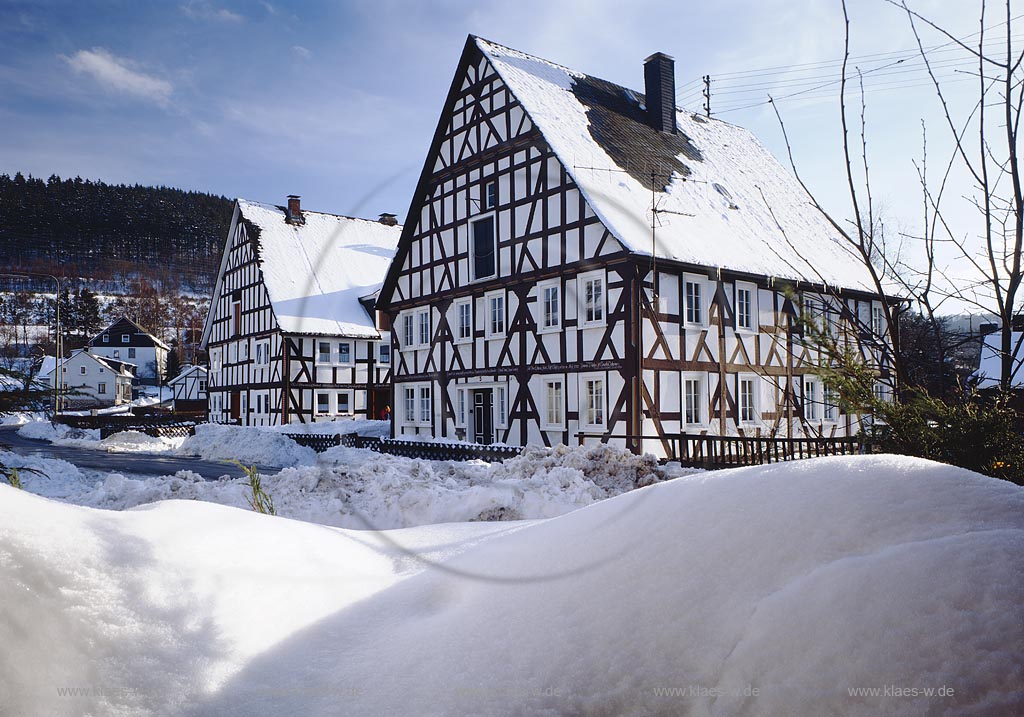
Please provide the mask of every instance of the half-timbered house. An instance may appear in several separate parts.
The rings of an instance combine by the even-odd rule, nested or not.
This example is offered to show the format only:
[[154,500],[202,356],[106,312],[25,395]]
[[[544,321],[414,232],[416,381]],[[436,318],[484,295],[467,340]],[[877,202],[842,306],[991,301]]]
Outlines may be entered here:
[[853,257],[798,183],[750,133],[731,124],[675,108],[673,59],[659,52],[646,60],[644,94],[472,36],[466,43],[414,195],[396,256],[381,292],[381,304],[393,317],[394,434],[546,445],[598,439],[664,454],[672,451],[667,436],[683,433],[734,435],[845,435],[857,430],[857,417],[842,413],[813,368],[822,359],[801,316],[814,316],[842,346],[876,360],[870,331],[883,335],[882,310],[865,267]]
[[168,381],[167,385],[173,390],[173,400],[172,407],[175,412],[206,412],[208,405],[207,387],[208,379],[208,369],[202,366],[194,365],[184,366],[178,375]]
[[210,361],[207,387],[210,421],[252,425],[272,425],[330,420],[343,415],[377,416],[389,402],[390,342],[388,326],[379,321],[374,302],[402,230],[389,214],[376,221],[302,210],[298,196],[290,196],[287,206],[275,206],[237,199],[202,339]]

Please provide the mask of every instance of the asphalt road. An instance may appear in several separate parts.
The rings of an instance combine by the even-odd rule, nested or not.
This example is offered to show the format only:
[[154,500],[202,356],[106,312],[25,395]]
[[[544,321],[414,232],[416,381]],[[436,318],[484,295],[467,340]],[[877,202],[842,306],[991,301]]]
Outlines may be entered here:
[[[92,449],[53,445],[49,441],[28,439],[18,435],[18,426],[0,426],[0,448],[8,449],[20,454],[62,459],[82,468],[148,476],[172,475],[180,470],[190,470],[209,480],[214,480],[224,476],[239,477],[245,474],[238,466],[225,462],[209,461],[183,456],[170,456],[159,454],[110,452],[100,449]],[[281,469],[269,466],[256,466],[263,473],[276,473]]]

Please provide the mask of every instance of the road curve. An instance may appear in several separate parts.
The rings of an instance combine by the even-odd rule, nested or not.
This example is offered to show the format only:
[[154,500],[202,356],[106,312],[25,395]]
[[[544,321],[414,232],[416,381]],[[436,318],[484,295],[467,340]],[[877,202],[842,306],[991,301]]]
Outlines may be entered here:
[[[181,470],[188,470],[198,474],[208,480],[215,480],[225,476],[240,477],[245,473],[237,466],[228,462],[209,461],[187,456],[170,456],[163,454],[108,452],[104,450],[55,445],[48,441],[24,438],[17,433],[19,426],[0,426],[0,449],[12,450],[18,454],[65,460],[81,468],[147,476],[171,475]],[[261,473],[275,473],[282,470],[278,467],[258,465]]]

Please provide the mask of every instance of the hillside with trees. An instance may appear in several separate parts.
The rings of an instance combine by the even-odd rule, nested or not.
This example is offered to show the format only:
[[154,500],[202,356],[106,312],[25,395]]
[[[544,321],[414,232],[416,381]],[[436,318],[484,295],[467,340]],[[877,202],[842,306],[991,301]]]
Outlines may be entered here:
[[45,272],[75,280],[84,279],[96,289],[125,294],[133,281],[168,282],[204,292],[212,285],[231,215],[232,201],[222,196],[167,187],[115,184],[79,178],[65,179],[53,174],[47,181],[18,173],[12,176],[0,173],[0,265],[10,270]]

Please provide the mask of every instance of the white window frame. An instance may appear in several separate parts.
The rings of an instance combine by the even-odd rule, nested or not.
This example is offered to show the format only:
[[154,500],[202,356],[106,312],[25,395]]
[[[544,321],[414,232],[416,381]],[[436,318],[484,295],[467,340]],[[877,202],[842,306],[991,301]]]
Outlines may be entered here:
[[269,348],[270,344],[269,340],[263,340],[255,342],[255,361],[254,366],[258,368],[263,367],[268,367],[270,362],[269,359]]
[[[708,317],[707,284],[706,277],[690,274],[683,274],[683,304],[682,318],[684,326],[703,327],[707,326]],[[689,289],[691,284],[695,286],[697,290],[694,295],[695,301],[691,301],[691,293]],[[696,313],[693,309],[694,303],[696,307]]]
[[[481,281],[497,277],[499,272],[498,235],[498,223],[495,211],[488,211],[472,219],[469,223],[468,243],[469,253],[469,267],[470,281],[473,282]],[[476,276],[475,243],[475,224],[488,219],[492,221],[493,234],[492,239],[493,244],[494,270],[491,274]]]
[[109,334],[105,333],[102,336],[102,342],[105,343],[109,343]]
[[871,308],[871,332],[874,338],[880,341],[885,337],[885,329],[886,325],[884,309],[876,303],[872,303]]
[[804,418],[806,421],[816,423],[821,422],[823,411],[823,397],[820,390],[820,381],[812,377],[804,376],[802,390]]
[[[330,391],[323,391],[319,390],[315,391],[314,404],[315,415],[320,416],[331,415],[331,403],[332,399]],[[326,397],[326,409],[321,411],[321,398]]]
[[82,375],[86,375],[88,371],[86,366],[82,365],[81,367],[80,365],[80,374]]
[[385,365],[390,365],[391,361],[391,348],[390,341],[384,340],[378,344],[378,363]]
[[432,334],[432,318],[430,308],[416,310],[415,314],[416,318],[415,323],[415,345],[419,347],[429,347]]
[[[563,305],[561,280],[555,279],[538,283],[538,309],[539,313],[537,324],[539,332],[556,332],[562,329],[562,315]],[[554,294],[555,311],[552,316],[548,310],[548,296],[553,290]],[[552,317],[553,321],[549,322]]]
[[[332,343],[328,340],[318,340],[317,342],[316,349],[317,365],[332,365]],[[323,346],[328,347],[325,353]]]
[[114,349],[113,352],[113,358],[118,359],[120,359],[120,350],[118,349]]
[[198,386],[197,391],[201,393],[207,391],[207,379],[198,379]]
[[[758,289],[756,285],[746,282],[736,282],[735,287],[735,312],[736,316],[735,325],[736,332],[755,333],[759,330],[758,297]],[[748,326],[741,325],[740,300],[741,292],[749,292],[749,303],[747,307],[748,313]]]
[[[582,274],[577,277],[579,300],[579,326],[584,327],[595,327],[607,325],[607,282],[604,270],[599,270]],[[588,310],[589,306],[587,294],[588,285],[595,282],[599,284],[601,293],[600,301],[594,304],[594,308],[600,311],[600,317],[588,318]]]
[[[607,425],[607,375],[600,373],[581,373],[579,387],[580,404],[579,419],[581,427],[588,429],[604,429]],[[595,382],[601,386],[600,406],[592,404],[590,388],[591,382]],[[596,417],[600,418],[599,422],[591,419]]]
[[[565,378],[561,376],[557,377],[551,377],[543,379],[543,391],[544,409],[541,416],[541,428],[545,430],[563,430],[565,426],[566,403]],[[557,386],[557,403],[552,403],[552,390],[553,386]],[[553,409],[557,420],[552,420]]]
[[[708,414],[707,374],[699,372],[683,372],[681,379],[681,419],[684,426],[707,426]],[[689,382],[696,382],[698,392],[695,408],[697,421],[690,421],[688,416],[687,395],[687,390]]]
[[104,382],[99,382],[97,385],[97,393],[105,395],[106,393],[106,383]]
[[[753,374],[739,374],[737,381],[737,394],[736,398],[737,414],[737,425],[744,426],[756,425],[760,423],[760,381],[759,377]],[[748,418],[744,416],[744,393],[743,388],[745,382],[750,382],[751,386],[751,416]]]
[[415,339],[416,335],[415,330],[415,319],[413,313],[402,314],[402,326],[403,330],[402,337],[403,339],[402,348],[410,348],[416,345]]
[[417,413],[417,384],[402,384],[401,388],[402,392],[402,415],[403,423],[409,425],[417,425],[416,415]]
[[428,383],[417,385],[416,394],[416,409],[418,425],[425,426],[430,426],[432,422],[433,408],[433,399],[432,385]]
[[828,423],[834,423],[838,421],[839,409],[839,402],[838,395],[835,390],[825,385],[823,388],[823,422]]
[[[481,206],[484,210],[492,210],[496,208],[498,201],[498,183],[496,177],[491,177],[484,180],[482,185]],[[493,197],[489,190],[493,187]]]
[[508,428],[508,393],[507,386],[503,385],[495,386],[494,396],[495,428]]
[[456,427],[461,428],[466,428],[468,421],[467,417],[468,397],[469,389],[464,387],[458,387],[456,390],[456,399],[455,410],[456,408],[455,423]]
[[[472,341],[474,332],[473,307],[473,302],[472,298],[459,299],[453,303],[454,311],[454,323],[455,327],[454,338],[454,343],[467,343]],[[468,335],[464,336],[462,334],[463,325],[462,320],[464,310],[468,311]]]
[[[338,342],[338,349],[337,364],[345,366],[350,366],[354,364],[354,353],[355,349],[352,341],[345,340]],[[348,356],[347,360],[343,358],[342,346],[347,346]]]
[[121,334],[121,336],[122,344],[126,344],[130,343],[130,334]]
[[[353,396],[351,391],[338,391],[335,397],[335,415],[351,415],[353,412]],[[342,398],[344,398],[347,405],[344,411],[342,408]]]
[[[497,291],[489,292],[484,295],[485,317],[485,335],[488,339],[504,337],[507,329],[507,314],[506,293],[503,289]],[[500,300],[501,304],[501,325],[500,330],[495,330],[494,314],[492,305],[495,300]]]

